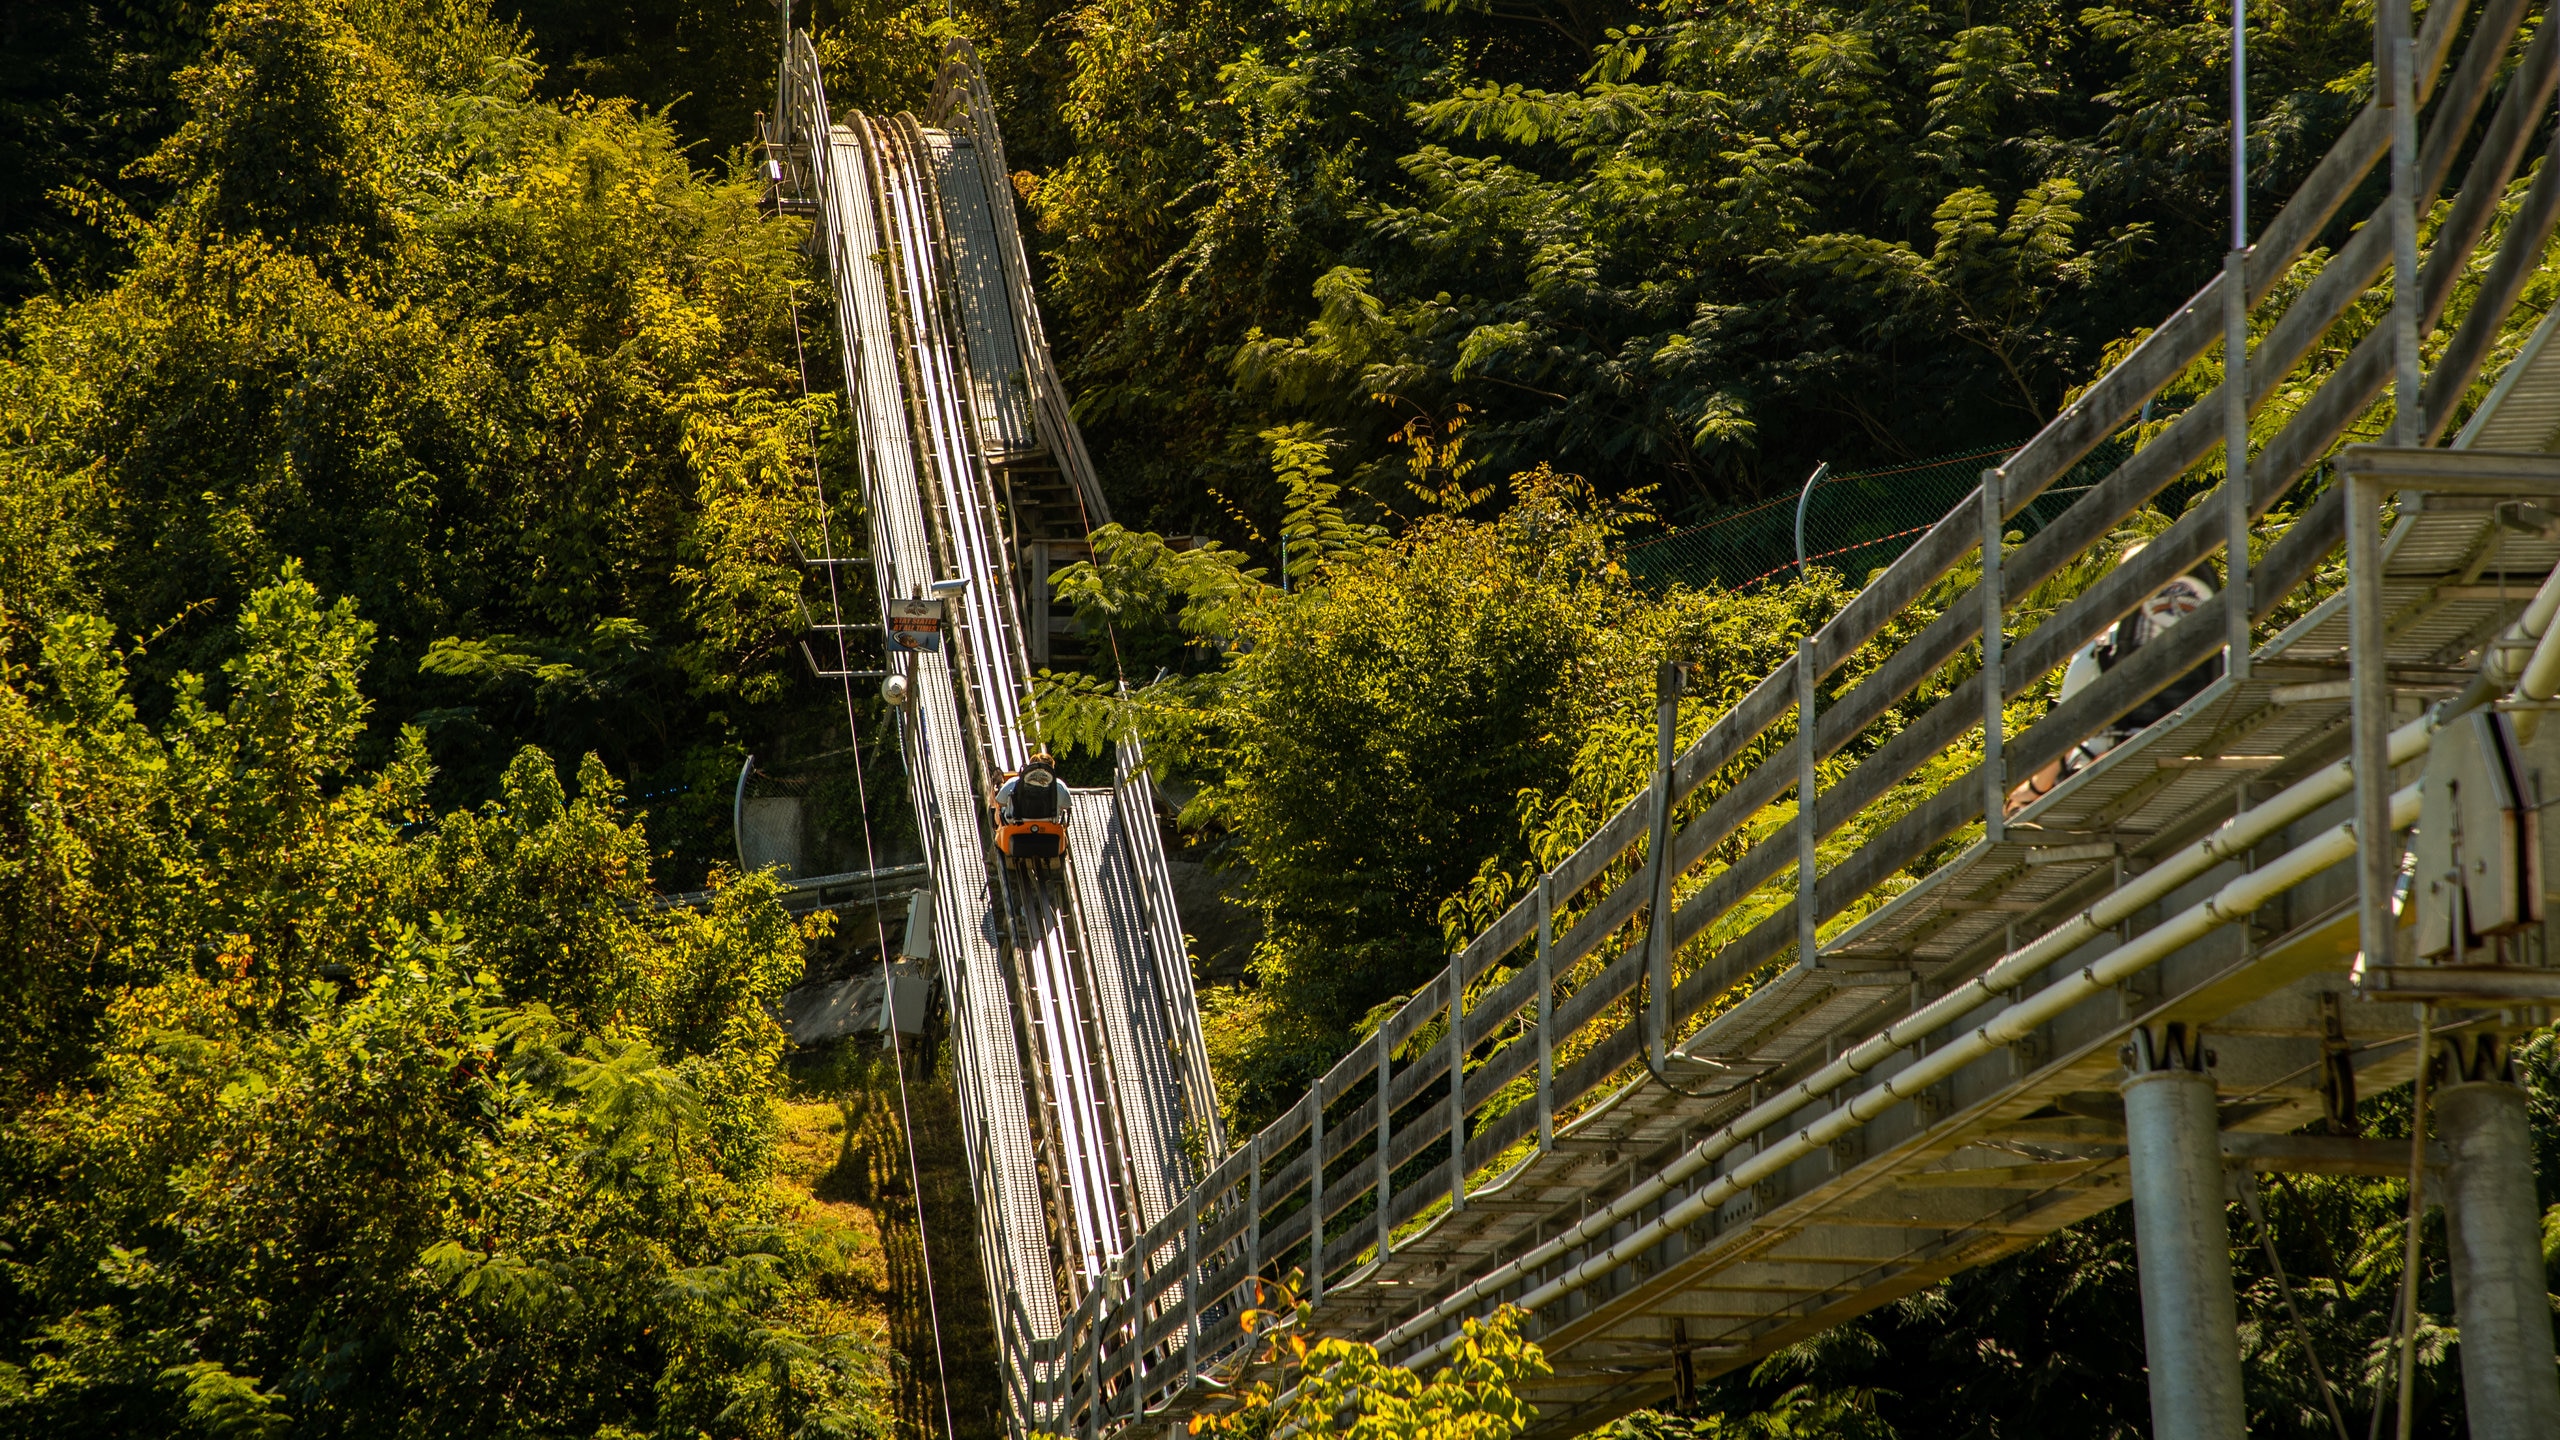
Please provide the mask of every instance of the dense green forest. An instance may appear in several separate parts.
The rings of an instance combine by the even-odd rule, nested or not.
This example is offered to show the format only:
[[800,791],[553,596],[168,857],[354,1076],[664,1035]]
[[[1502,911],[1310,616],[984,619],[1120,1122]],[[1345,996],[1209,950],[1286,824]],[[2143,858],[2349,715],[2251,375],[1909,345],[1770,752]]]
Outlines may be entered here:
[[[799,222],[765,214],[740,150],[770,93],[780,17],[764,0],[92,0],[0,14],[0,1418],[6,1435],[802,1435],[910,1429],[915,1365],[875,1321],[864,1233],[794,1185],[795,1117],[848,1081],[790,1064],[766,1005],[841,939],[725,869],[727,793],[744,753],[840,748],[843,717],[793,666],[809,473],[846,457],[822,346],[803,387],[793,336],[811,310]],[[1714,681],[1681,714],[1694,734],[1863,578],[1825,573],[1749,595],[1632,585],[1623,547],[1671,518],[1793,486],[1818,459],[1844,466],[2017,440],[2210,271],[2222,242],[2221,30],[2210,5],[1572,0],[970,0],[953,6],[809,3],[839,104],[891,111],[924,100],[943,38],[967,35],[988,59],[1058,355],[1120,518],[1058,595],[1114,641],[1120,668],[1044,679],[1058,740],[1088,744],[1135,718],[1180,796],[1190,856],[1222,868],[1254,937],[1213,967],[1214,1059],[1235,1121],[1265,1118],[1535,872],[1643,783],[1658,659],[1694,659]],[[1644,1436],[2133,1435],[2147,1429],[2129,1222],[2112,1214],[1622,1427]],[[2265,1209],[2325,1361],[2369,1396],[2397,1268],[2394,1185],[2309,1178],[2270,1190]],[[2253,185],[2282,197],[2367,96],[2369,13],[2272,0],[2253,8]],[[1497,1323],[1456,1378],[1395,1376],[1351,1346],[1307,1356],[1298,1409],[1246,1407],[1235,1433],[1323,1432],[1337,1396],[1489,1439],[1517,1429],[1507,1391],[1541,1362]],[[2234,1232],[2257,1429],[2328,1433],[2254,1234]],[[2455,1347],[2434,1328],[2421,1373],[2426,1433],[2459,1433]],[[2560,1136],[2545,1040],[2530,1052],[2544,1147]],[[707,908],[658,912],[652,894],[717,881]],[[845,1100],[847,1154],[893,1133]],[[2210,361],[2172,388],[2172,408],[2217,379]],[[2554,303],[2547,265],[2515,333]],[[946,1295],[979,1277],[937,1249]]]

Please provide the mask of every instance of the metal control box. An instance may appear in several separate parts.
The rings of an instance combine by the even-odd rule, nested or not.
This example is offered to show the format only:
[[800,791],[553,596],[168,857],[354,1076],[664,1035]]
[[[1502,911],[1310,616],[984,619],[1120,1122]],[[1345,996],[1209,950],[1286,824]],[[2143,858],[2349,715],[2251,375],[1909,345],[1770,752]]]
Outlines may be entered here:
[[2507,715],[2484,709],[2459,717],[2433,740],[2424,771],[2420,819],[2414,839],[2418,954],[2432,960],[2465,960],[2495,937],[2542,920],[2543,881],[2539,827],[2532,781]]

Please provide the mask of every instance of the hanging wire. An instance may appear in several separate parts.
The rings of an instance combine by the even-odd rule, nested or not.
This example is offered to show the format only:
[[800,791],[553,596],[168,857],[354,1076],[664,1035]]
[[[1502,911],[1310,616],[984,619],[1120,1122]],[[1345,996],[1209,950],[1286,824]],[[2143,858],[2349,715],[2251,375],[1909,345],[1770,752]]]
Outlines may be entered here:
[[880,894],[876,848],[870,821],[867,782],[862,757],[862,735],[853,696],[837,566],[833,555],[833,515],[818,455],[818,441],[809,410],[811,395],[795,291],[786,301],[793,335],[796,366],[803,396],[802,416],[811,459],[811,473],[818,502],[822,567],[825,571],[838,655],[839,683],[850,736],[865,859],[883,987],[884,1012],[896,1075],[902,1136],[909,1168],[918,1240],[936,1365],[937,1389],[947,1440],[957,1440],[951,1409],[947,1359],[944,1350],[918,1159]]
[[[2415,1354],[2419,1315],[2417,1294],[2422,1223],[2425,1209],[2424,1186],[2425,1137],[2429,1071],[2432,1067],[2432,1004],[2421,1002],[2413,1098],[2409,1192],[2402,1276],[2404,1325],[2399,1361],[2399,1390],[2397,1410],[2397,1434],[2400,1440],[2412,1440],[2414,1421]],[[2457,928],[2469,921],[2457,911]]]
[[2283,1303],[2339,1440],[2351,1440],[2335,1391],[2326,1373],[2296,1297],[2294,1286],[2280,1259],[2261,1204],[2258,1181],[2254,1172],[2244,1172],[2242,1199],[2279,1288]]
[[2374,1384],[2374,1395],[2369,1420],[2367,1440],[2381,1440],[2383,1419],[2393,1392],[2396,1368],[2390,1361],[2397,1354],[2399,1319],[2404,1307],[2405,1290],[2395,1292],[2392,1307],[2392,1329],[2388,1335],[2390,1348],[2385,1357],[2386,1363],[2377,1368]]

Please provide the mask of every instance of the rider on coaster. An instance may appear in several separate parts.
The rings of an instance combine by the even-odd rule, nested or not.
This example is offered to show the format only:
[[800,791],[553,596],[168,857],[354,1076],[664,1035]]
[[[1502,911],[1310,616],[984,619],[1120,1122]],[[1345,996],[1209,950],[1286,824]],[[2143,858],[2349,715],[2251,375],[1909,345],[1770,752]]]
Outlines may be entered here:
[[996,797],[999,850],[1011,859],[1046,859],[1062,857],[1065,845],[1064,813],[1067,801],[1066,787],[1057,780],[1055,759],[1045,750],[1033,752],[1022,771],[1003,780]]
[[[2169,579],[2148,595],[2139,607],[2082,648],[2068,664],[2058,698],[2066,702],[2120,662],[2211,600],[2215,589],[2203,572],[2190,572]],[[2198,665],[2168,687],[2073,746],[2064,756],[2041,767],[2008,794],[2005,809],[2012,816],[2126,739],[2174,711],[2221,675],[2222,661],[2218,656]],[[2147,545],[2139,541],[2122,552],[2118,564],[2132,561]]]

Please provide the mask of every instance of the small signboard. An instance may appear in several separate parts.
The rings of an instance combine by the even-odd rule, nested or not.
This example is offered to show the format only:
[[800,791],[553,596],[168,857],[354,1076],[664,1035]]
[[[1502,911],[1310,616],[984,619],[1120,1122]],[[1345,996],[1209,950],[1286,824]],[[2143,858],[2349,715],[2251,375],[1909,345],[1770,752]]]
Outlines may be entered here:
[[887,613],[887,635],[892,648],[906,652],[941,652],[941,630],[946,602],[938,598],[894,600],[890,602]]

